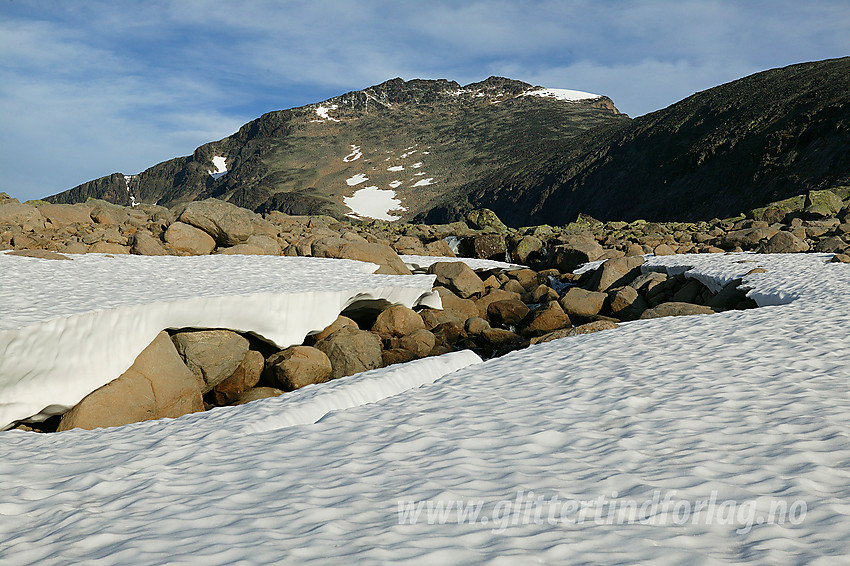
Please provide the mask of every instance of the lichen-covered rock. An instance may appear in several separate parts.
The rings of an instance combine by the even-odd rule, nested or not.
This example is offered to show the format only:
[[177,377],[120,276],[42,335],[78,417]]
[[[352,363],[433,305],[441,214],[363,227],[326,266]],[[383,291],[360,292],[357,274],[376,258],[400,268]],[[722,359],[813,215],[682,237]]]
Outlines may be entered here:
[[804,206],[804,211],[809,217],[820,218],[824,218],[837,215],[842,208],[843,204],[840,196],[829,190],[812,190],[806,194]]

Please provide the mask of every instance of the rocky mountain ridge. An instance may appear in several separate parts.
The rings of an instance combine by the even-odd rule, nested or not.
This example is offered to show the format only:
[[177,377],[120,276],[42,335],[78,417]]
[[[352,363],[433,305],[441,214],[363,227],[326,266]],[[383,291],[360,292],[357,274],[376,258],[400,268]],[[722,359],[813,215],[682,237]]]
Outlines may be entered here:
[[[576,93],[585,98],[567,102],[549,91],[518,81],[493,76],[484,81],[463,86],[448,80],[391,80],[361,91],[354,91],[314,105],[267,113],[225,139],[203,145],[190,156],[168,160],[131,177],[116,173],[47,198],[52,203],[72,203],[97,198],[128,206],[133,201],[167,206],[214,197],[260,212],[279,211],[294,214],[327,214],[338,217],[353,213],[344,199],[369,186],[398,198],[398,216],[407,219],[426,212],[452,194],[456,188],[511,163],[547,160],[555,145],[562,144],[585,131],[627,120],[606,97]],[[227,172],[221,173],[222,161]]]

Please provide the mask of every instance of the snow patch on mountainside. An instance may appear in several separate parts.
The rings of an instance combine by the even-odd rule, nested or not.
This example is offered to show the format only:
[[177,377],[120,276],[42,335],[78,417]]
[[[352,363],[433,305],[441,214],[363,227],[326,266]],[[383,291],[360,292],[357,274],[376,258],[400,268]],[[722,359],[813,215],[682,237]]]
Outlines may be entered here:
[[351,151],[348,155],[343,158],[343,162],[352,162],[357,160],[362,157],[362,153],[359,146],[351,144],[353,145],[350,145]]
[[350,186],[354,186],[358,184],[362,183],[368,180],[368,178],[365,174],[357,174],[347,179],[346,178],[346,183]]
[[332,104],[328,106],[322,105],[320,104],[315,111],[318,116],[319,116],[320,120],[311,120],[311,122],[331,121],[336,122],[340,122],[340,120],[329,115],[329,111],[338,109],[338,104]]
[[392,210],[407,210],[401,204],[400,200],[396,198],[396,193],[392,190],[382,190],[375,186],[368,186],[357,191],[350,197],[344,197],[344,202],[352,212],[347,216],[365,218],[370,218],[391,221],[397,220],[401,217],[388,214]]
[[391,182],[390,181],[389,185],[392,189],[397,188],[402,185],[402,181],[399,180],[395,180]]
[[519,96],[535,96],[553,98],[564,101],[575,102],[594,99],[601,98],[601,95],[580,91],[565,89],[560,89],[542,88],[524,92]]
[[417,181],[413,186],[415,187],[422,186],[426,186],[434,183],[433,182],[434,178],[428,178]]
[[215,156],[212,158],[213,168],[212,170],[208,170],[208,173],[216,179],[227,173],[228,171],[225,157],[221,156]]
[[404,167],[400,165],[396,165],[387,168],[387,171],[394,172],[396,172],[404,170]]

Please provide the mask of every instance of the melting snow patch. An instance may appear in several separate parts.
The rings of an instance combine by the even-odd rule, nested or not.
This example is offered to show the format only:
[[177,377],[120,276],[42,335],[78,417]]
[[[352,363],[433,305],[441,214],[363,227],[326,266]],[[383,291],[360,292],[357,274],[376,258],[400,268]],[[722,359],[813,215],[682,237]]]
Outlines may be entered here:
[[131,207],[135,207],[142,203],[137,202],[134,196],[131,192],[130,188],[130,184],[132,180],[135,176],[131,175],[129,176],[125,175],[124,177],[126,188],[129,198],[131,202]]
[[358,184],[362,183],[368,180],[368,177],[364,174],[357,174],[347,179],[346,178],[346,183],[350,186],[354,186]]
[[394,189],[397,188],[402,185],[402,181],[398,180],[395,180],[391,182],[390,181],[389,186]]
[[417,181],[413,186],[415,187],[429,185],[433,183],[433,178],[428,178]]
[[418,168],[422,167],[423,163],[424,162],[417,162],[412,165],[413,168]]
[[362,157],[362,153],[360,150],[360,146],[354,145],[350,145],[352,152],[342,159],[345,162],[352,162]]
[[331,110],[336,110],[339,106],[335,104],[331,104],[333,105],[327,106],[319,105],[316,109],[316,113],[322,120],[312,120],[312,122],[319,122],[323,120],[333,121],[336,122],[340,122],[340,120],[329,116],[328,112]]
[[411,151],[408,151],[400,156],[400,158],[406,158],[416,152],[415,150]]
[[395,191],[389,190],[382,190],[375,186],[369,186],[357,191],[350,197],[344,197],[344,202],[352,211],[352,216],[369,218],[392,221],[397,220],[401,217],[388,214],[392,210],[407,210],[401,205],[401,201],[397,199]]
[[387,170],[392,172],[396,172],[404,170],[404,167],[399,165],[395,165],[397,166],[392,166],[388,168],[387,169]]
[[558,89],[542,88],[536,90],[528,91],[521,94],[521,96],[536,96],[552,98],[564,101],[574,102],[599,98],[602,96],[599,95],[580,91],[564,89]]
[[208,173],[216,179],[220,177],[228,172],[225,157],[221,156],[214,156],[212,159],[214,169],[208,171]]

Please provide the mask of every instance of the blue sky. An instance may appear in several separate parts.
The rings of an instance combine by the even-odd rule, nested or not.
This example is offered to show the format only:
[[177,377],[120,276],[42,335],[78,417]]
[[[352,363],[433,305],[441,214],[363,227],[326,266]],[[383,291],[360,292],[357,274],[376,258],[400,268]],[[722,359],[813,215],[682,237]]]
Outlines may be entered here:
[[621,111],[636,116],[660,109],[695,92],[768,68],[850,54],[850,4],[845,0],[801,1],[661,0],[641,2],[609,1],[312,1],[308,2],[209,0],[81,1],[36,1],[0,0],[0,189],[23,200],[45,196],[113,172],[133,174],[163,160],[190,153],[200,144],[227,136],[244,123],[268,111],[308,104],[395,78],[445,78],[466,84],[495,74],[549,87],[583,90],[610,96]]

